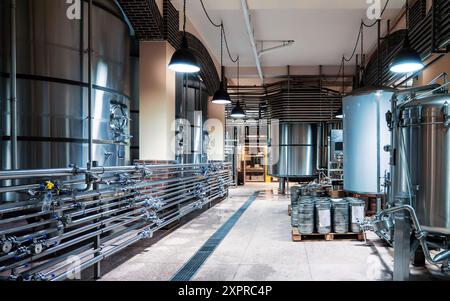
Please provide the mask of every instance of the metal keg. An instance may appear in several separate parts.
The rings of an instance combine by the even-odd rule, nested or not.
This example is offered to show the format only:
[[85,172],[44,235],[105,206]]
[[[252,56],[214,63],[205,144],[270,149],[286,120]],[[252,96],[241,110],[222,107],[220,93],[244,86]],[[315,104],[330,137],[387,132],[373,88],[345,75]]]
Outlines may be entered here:
[[291,223],[292,227],[297,227],[298,225],[298,204],[296,204],[291,206]]
[[331,203],[329,199],[327,198],[318,198],[315,202],[315,223],[317,232],[321,234],[327,234],[331,232]]
[[298,208],[298,229],[300,234],[312,234],[314,231],[314,199],[309,197],[301,197],[299,201]]
[[290,188],[291,192],[291,206],[293,206],[297,204],[298,202],[298,198],[300,194],[300,186],[294,186]]
[[347,200],[349,204],[349,212],[350,216],[351,224],[350,228],[351,232],[357,233],[361,232],[360,223],[364,222],[365,212],[365,201],[357,198],[347,198]]
[[333,199],[332,202],[332,217],[334,232],[337,233],[348,233],[349,229],[349,209],[348,202],[344,199]]
[[299,196],[308,196],[309,194],[308,185],[302,184],[304,185],[300,185],[300,189],[299,187],[300,191]]

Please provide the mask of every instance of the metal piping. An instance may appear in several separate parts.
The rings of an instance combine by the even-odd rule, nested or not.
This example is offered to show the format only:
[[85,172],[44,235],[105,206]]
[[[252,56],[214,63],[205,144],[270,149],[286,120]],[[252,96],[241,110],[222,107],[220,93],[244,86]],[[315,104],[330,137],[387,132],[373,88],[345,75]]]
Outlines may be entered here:
[[255,61],[258,73],[259,76],[262,84],[263,84],[264,80],[264,78],[257,48],[251,23],[251,19],[248,6],[247,0],[241,0],[241,4],[243,12],[246,28],[250,41],[252,49],[252,51]]
[[264,49],[260,50],[258,53],[258,57],[262,57],[261,56],[271,52],[277,50],[281,48],[292,46],[295,42],[294,40],[288,40],[286,41],[257,41],[259,42],[263,45],[264,42],[278,42],[283,44],[281,45],[280,45]]
[[92,121],[93,118],[92,113],[92,95],[93,91],[92,68],[92,51],[93,53],[92,44],[92,11],[93,1],[89,0],[88,9],[88,50],[87,48],[88,54],[88,163],[87,165],[90,170],[92,166],[93,156],[93,135],[92,130],[93,132]]
[[427,232],[423,230],[420,224],[414,209],[411,205],[403,205],[402,206],[398,206],[387,209],[377,215],[378,218],[383,215],[390,214],[398,212],[405,211],[409,213],[415,230],[415,236],[417,240],[419,240],[421,246],[424,252],[426,259],[432,264],[438,264],[444,262],[450,258],[450,250],[446,250],[439,253],[432,257],[429,251],[428,246],[426,240]]
[[16,24],[16,0],[11,0],[11,47],[11,58],[10,66],[11,70],[10,75],[10,124],[11,146],[11,169],[13,170],[17,169],[17,50],[16,45],[17,47]]
[[[17,194],[17,201],[0,204],[0,212],[7,210],[11,216],[4,222],[0,230],[0,272],[11,271],[11,275],[2,280],[13,280],[20,276],[25,280],[63,280],[66,274],[54,273],[61,270],[64,258],[71,255],[77,255],[81,259],[79,270],[95,265],[105,258],[103,254],[110,254],[121,249],[122,242],[134,242],[130,235],[142,234],[141,238],[151,237],[151,233],[180,218],[189,213],[202,208],[212,201],[225,196],[231,182],[230,163],[222,163],[205,164],[116,166],[103,168],[94,167],[90,170],[74,168],[70,169],[61,169],[55,174],[50,170],[38,170],[42,174],[49,174],[48,179],[67,173],[72,176],[81,174],[96,175],[94,183],[100,187],[95,191],[83,192],[61,186],[43,190],[41,185],[23,186],[33,191],[29,195]],[[59,250],[61,255],[37,266],[33,264]],[[59,183],[63,185],[80,185],[79,179]],[[33,221],[24,225],[23,219],[40,217],[40,221]],[[10,171],[13,180],[17,174],[23,175],[24,171]],[[97,244],[91,241],[100,235],[104,235]],[[43,226],[45,230],[35,230],[35,226]],[[30,179],[34,178],[31,170],[28,174]],[[73,246],[80,246],[74,253]],[[49,215],[47,210],[51,210],[53,214]],[[110,172],[117,172],[111,177]],[[14,192],[19,187],[13,186]]]

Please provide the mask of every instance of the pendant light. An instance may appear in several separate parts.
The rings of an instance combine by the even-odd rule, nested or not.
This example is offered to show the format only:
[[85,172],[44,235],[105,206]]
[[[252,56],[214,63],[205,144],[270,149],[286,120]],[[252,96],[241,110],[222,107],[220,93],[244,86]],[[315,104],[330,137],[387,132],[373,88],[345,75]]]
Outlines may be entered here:
[[222,22],[220,26],[221,30],[221,80],[219,89],[215,92],[212,101],[212,103],[217,104],[230,104],[231,100],[230,96],[227,91],[224,82],[224,76],[223,55],[223,25]]
[[189,50],[186,35],[186,0],[184,0],[183,15],[184,15],[183,24],[183,36],[181,46],[172,56],[171,60],[168,66],[169,69],[177,72],[184,73],[192,73],[199,72],[200,68],[195,57],[191,51]]
[[235,106],[232,110],[231,113],[231,117],[236,119],[243,118],[247,115],[246,114],[243,108],[241,107],[239,98],[240,98],[239,92],[240,80],[240,74],[239,70],[240,70],[239,58],[238,56],[237,65],[237,79],[238,83],[237,88],[237,98],[238,98],[237,102]]
[[409,9],[408,0],[406,0],[406,35],[402,49],[400,50],[394,58],[391,64],[390,70],[395,73],[409,73],[418,71],[423,69],[424,65],[421,59],[419,53],[415,49],[411,47],[409,37],[408,31],[409,25]]

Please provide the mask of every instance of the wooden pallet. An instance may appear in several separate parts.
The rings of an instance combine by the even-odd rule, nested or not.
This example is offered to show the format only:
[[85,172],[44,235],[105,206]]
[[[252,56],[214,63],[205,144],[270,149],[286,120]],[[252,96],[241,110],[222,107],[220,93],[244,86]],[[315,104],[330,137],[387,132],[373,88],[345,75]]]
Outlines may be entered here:
[[342,239],[349,239],[361,241],[364,240],[364,234],[362,233],[343,233],[345,234],[337,233],[321,234],[317,233],[307,234],[300,234],[297,227],[292,227],[292,241],[296,242],[299,241],[318,239],[321,240],[330,241]]
[[288,215],[291,216],[292,210],[292,209],[291,205],[288,205]]

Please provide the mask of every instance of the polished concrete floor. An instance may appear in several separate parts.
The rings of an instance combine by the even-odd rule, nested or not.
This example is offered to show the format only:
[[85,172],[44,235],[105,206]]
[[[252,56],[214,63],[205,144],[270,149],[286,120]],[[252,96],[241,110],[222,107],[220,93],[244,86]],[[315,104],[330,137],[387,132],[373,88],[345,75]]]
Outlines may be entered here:
[[[213,253],[195,275],[193,280],[222,280],[226,281],[261,280],[286,280],[290,281],[317,280],[392,280],[393,249],[388,247],[374,235],[369,235],[367,243],[349,240],[292,242],[291,235],[290,218],[287,213],[289,198],[276,194],[276,186],[272,184],[250,184],[243,187],[231,189],[228,198],[157,241],[141,241],[109,259],[103,265],[104,275],[101,280],[136,280],[140,281],[169,280],[196,252],[203,244],[232,214],[238,210],[254,191],[259,190],[260,194]],[[412,268],[411,280],[425,280],[442,279],[434,268]]]

